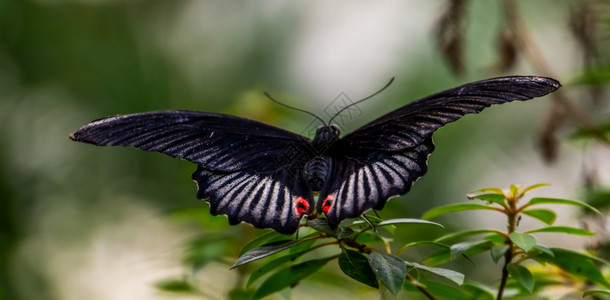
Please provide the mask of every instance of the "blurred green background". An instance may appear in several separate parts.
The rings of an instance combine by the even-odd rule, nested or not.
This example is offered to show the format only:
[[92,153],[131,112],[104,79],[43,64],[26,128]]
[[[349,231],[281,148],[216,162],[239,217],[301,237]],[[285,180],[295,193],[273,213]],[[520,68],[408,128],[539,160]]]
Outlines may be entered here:
[[[195,199],[196,186],[189,177],[195,166],[187,162],[137,150],[101,148],[69,141],[69,134],[91,120],[111,115],[166,109],[181,109],[229,113],[261,121],[301,133],[313,122],[309,116],[275,105],[261,94],[266,90],[282,101],[326,117],[325,109],[341,92],[354,101],[369,95],[396,75],[395,83],[380,95],[358,106],[362,113],[343,124],[348,131],[414,99],[467,82],[508,74],[546,75],[523,55],[517,57],[513,68],[502,73],[494,67],[502,57],[497,38],[504,22],[501,1],[469,0],[463,24],[463,73],[454,73],[437,44],[439,20],[450,2],[438,0],[380,1],[318,1],[0,0],[0,239],[0,299],[164,299],[174,297],[154,290],[154,282],[184,273],[181,260],[184,243],[201,232],[201,228],[187,222],[178,222],[167,212],[194,206],[212,229],[230,233],[238,246],[259,232],[244,224],[229,228],[225,217],[208,218],[208,204]],[[586,164],[597,166],[599,181],[608,183],[608,152],[560,140],[560,159],[553,164],[546,164],[537,145],[551,109],[551,96],[537,100],[494,107],[477,116],[469,116],[435,133],[436,150],[429,160],[429,173],[417,182],[409,194],[389,202],[381,217],[419,217],[424,210],[443,203],[463,201],[467,192],[487,186],[506,187],[512,183],[550,182],[553,186],[540,191],[546,196],[578,197]],[[591,2],[608,8],[600,1],[517,1],[528,31],[557,79],[567,84],[584,72],[578,42],[570,30],[570,13],[577,3]],[[223,299],[240,276],[220,262],[202,268],[200,280],[212,299]],[[470,214],[439,220],[451,228],[504,226],[490,215]],[[351,299],[363,287],[347,279],[337,284],[353,288],[347,292],[327,283],[312,283],[315,289],[338,299]],[[608,111],[607,100],[592,109],[585,89],[568,85],[564,89],[596,118]],[[486,278],[486,267],[498,275],[497,266],[483,263],[477,267],[469,266],[474,279],[493,283],[498,278]],[[240,248],[220,247],[212,256],[232,261]],[[564,224],[578,224],[573,211],[561,209]],[[569,247],[582,248],[586,241],[578,238]],[[403,240],[413,234],[428,235],[439,232],[405,232]],[[294,293],[294,299],[302,299],[305,289]],[[567,244],[549,237],[548,244]],[[558,131],[560,139],[571,130]],[[369,289],[363,291],[363,297],[371,296]]]

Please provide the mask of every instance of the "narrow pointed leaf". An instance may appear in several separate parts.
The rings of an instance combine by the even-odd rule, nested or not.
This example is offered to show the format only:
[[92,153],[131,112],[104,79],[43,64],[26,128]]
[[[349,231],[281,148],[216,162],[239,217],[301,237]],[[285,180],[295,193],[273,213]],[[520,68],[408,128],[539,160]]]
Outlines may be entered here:
[[507,237],[502,233],[503,234],[498,233],[495,233],[488,235],[483,238],[484,240],[489,241],[495,244],[505,244],[507,241]]
[[407,266],[426,271],[445,278],[459,285],[463,285],[465,277],[463,274],[449,269],[433,267],[426,266],[413,262],[406,262]]
[[450,247],[444,244],[436,242],[430,241],[415,241],[417,242],[412,242],[407,244],[403,246],[397,251],[396,252],[397,255],[401,253],[408,248],[415,246],[428,245],[444,248],[449,251],[450,249]]
[[286,240],[286,236],[283,235],[275,231],[272,231],[265,233],[256,237],[244,245],[240,251],[238,256],[241,256],[247,252],[257,247],[269,242],[273,242],[275,241],[271,239],[280,238]]
[[375,288],[378,288],[378,282],[374,272],[369,264],[368,259],[362,254],[356,251],[347,249],[339,255],[338,263],[341,269],[345,274],[354,279],[360,282]]
[[369,263],[372,269],[379,279],[388,289],[392,294],[396,295],[401,289],[407,273],[407,267],[402,259],[396,256],[389,254],[381,253],[374,251],[369,255]]
[[422,217],[422,219],[429,219],[440,216],[445,214],[463,211],[472,210],[496,210],[488,205],[473,203],[459,203],[457,204],[453,204],[437,207],[427,211]]
[[492,247],[493,243],[489,241],[484,240],[482,241],[478,241],[461,243],[453,245],[450,250],[442,250],[435,253],[429,256],[425,260],[425,265],[431,266],[435,266],[453,260],[458,257],[464,255],[469,260],[468,256],[475,255],[487,251]]
[[339,226],[338,228],[337,226],[337,231],[336,238],[339,240],[346,238],[348,238],[354,235],[355,235],[355,231],[352,228]]
[[534,278],[530,271],[526,268],[520,265],[514,263],[510,263],[506,265],[507,270],[512,277],[531,294],[534,288]]
[[332,229],[328,224],[327,220],[322,218],[318,218],[314,219],[305,221],[307,225],[316,230],[320,232],[325,233],[332,236],[335,236],[335,230]]
[[535,189],[539,188],[544,187],[550,186],[550,184],[544,183],[538,183],[540,184],[536,184],[526,187],[528,188],[523,189],[523,192],[522,190],[521,195],[523,195],[532,190]]
[[520,191],[521,185],[519,184],[520,185],[511,184],[510,187],[510,191],[512,195],[518,195],[519,189]]
[[493,261],[496,263],[505,255],[509,248],[509,246],[507,245],[496,245],[490,249],[490,251]]
[[383,242],[382,238],[377,234],[373,232],[368,231],[359,235],[356,240],[358,243],[365,244],[376,243]]
[[521,212],[524,214],[539,220],[548,225],[552,225],[556,219],[556,214],[554,211],[547,209],[528,209]]
[[545,254],[551,256],[549,257],[554,257],[554,252],[549,248],[545,246],[541,245],[537,245],[533,248]]
[[532,198],[528,203],[527,205],[550,204],[559,204],[577,206],[581,207],[586,208],[596,213],[601,215],[601,212],[600,212],[595,208],[586,203],[579,201],[566,199],[550,198]]
[[501,233],[501,232],[495,229],[475,229],[477,230],[472,230],[460,231],[448,234],[440,237],[434,240],[436,242],[444,242],[444,241],[456,239],[465,237],[475,235],[486,233]]
[[492,193],[500,195],[504,195],[504,191],[502,189],[498,188],[483,188],[478,190],[477,190],[470,193],[470,194],[483,193]]
[[467,195],[468,198],[472,200],[473,199],[477,199],[494,203],[501,205],[505,205],[506,198],[503,194],[491,193],[485,193],[483,194],[473,194]]
[[610,296],[610,290],[607,290],[596,289],[592,290],[589,290],[584,293],[583,294],[583,298],[592,295],[605,295]]
[[438,223],[420,219],[408,218],[401,218],[397,219],[392,219],[383,221],[376,226],[382,226],[400,224],[417,224],[432,225],[437,226],[441,228],[444,228],[444,226]]
[[537,229],[527,231],[526,233],[563,233],[575,235],[590,236],[596,235],[594,233],[584,229],[566,226],[548,226],[550,227],[545,227]]
[[292,287],[305,278],[309,276],[321,268],[330,260],[335,258],[334,256],[320,259],[306,261],[284,269],[272,275],[264,281],[254,294],[254,298],[259,299],[274,293],[288,287]]
[[295,245],[308,241],[304,239],[300,240],[295,240],[275,242],[258,247],[247,252],[243,255],[239,257],[231,269],[256,260],[269,256],[287,249]]
[[526,252],[527,252],[531,249],[536,245],[536,239],[532,236],[528,234],[516,232],[513,232],[509,234],[509,236],[510,240],[518,247],[522,249]]
[[488,241],[482,240],[480,241],[465,242],[461,243],[455,244],[451,246],[451,259],[453,260],[462,255],[463,254],[467,253],[469,250],[481,247],[485,249],[487,249],[491,247],[491,243]]
[[260,278],[269,272],[279,267],[284,264],[289,262],[293,262],[299,258],[303,255],[312,250],[310,249],[306,249],[301,251],[289,254],[289,255],[282,256],[269,262],[265,264],[261,267],[251,273],[245,286],[248,287]]
[[550,248],[554,254],[554,257],[546,254],[540,255],[536,257],[538,260],[553,264],[567,272],[577,276],[599,284],[606,287],[610,287],[610,285],[604,277],[595,262],[602,263],[608,265],[608,262],[586,254],[559,248]]

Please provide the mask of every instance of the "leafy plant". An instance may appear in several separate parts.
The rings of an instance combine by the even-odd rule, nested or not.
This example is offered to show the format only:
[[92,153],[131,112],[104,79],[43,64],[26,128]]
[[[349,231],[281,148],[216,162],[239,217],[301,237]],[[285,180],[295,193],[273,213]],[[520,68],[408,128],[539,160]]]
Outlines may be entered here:
[[[302,224],[297,237],[289,237],[270,231],[256,237],[242,247],[238,258],[231,267],[244,275],[247,279],[242,285],[235,288],[232,293],[233,299],[259,299],[296,286],[330,264],[335,264],[344,275],[370,288],[384,290],[395,295],[402,293],[418,293],[429,299],[500,299],[537,294],[556,286],[572,286],[574,293],[578,292],[584,295],[603,295],[609,293],[610,285],[598,266],[609,264],[602,259],[592,255],[559,248],[551,248],[538,243],[535,235],[546,233],[558,233],[589,236],[594,234],[586,229],[564,226],[555,226],[556,213],[551,209],[539,207],[544,204],[557,204],[581,207],[599,215],[598,210],[586,203],[567,199],[545,198],[534,198],[524,201],[524,196],[532,190],[546,185],[540,184],[524,188],[513,184],[508,190],[493,188],[481,189],[467,196],[472,202],[452,204],[431,209],[425,213],[421,219],[398,219],[384,220],[370,214],[360,219],[347,220],[333,230],[323,218],[308,220]],[[426,220],[438,216],[468,210],[481,210],[503,214],[507,222],[506,231],[490,228],[452,232],[430,240],[412,241],[402,245],[396,243],[391,239],[395,232],[403,227],[430,226],[444,228],[441,224]],[[496,290],[482,284],[465,280],[465,276],[457,271],[441,267],[437,265],[487,252],[495,263],[502,263],[501,280]],[[205,296],[205,291],[187,277],[166,280],[156,285],[159,289],[169,292]],[[201,236],[196,241],[207,239],[206,243],[192,242],[188,253],[211,253],[205,249],[227,242],[223,234],[214,233]],[[420,261],[414,261],[405,255],[405,250],[420,246],[426,246],[438,249]],[[217,257],[203,255],[200,259],[189,258],[185,260],[195,272],[211,260],[227,262]],[[538,220],[545,226],[525,231],[518,231],[518,224],[522,216]],[[476,240],[463,240],[474,236],[482,236]]]

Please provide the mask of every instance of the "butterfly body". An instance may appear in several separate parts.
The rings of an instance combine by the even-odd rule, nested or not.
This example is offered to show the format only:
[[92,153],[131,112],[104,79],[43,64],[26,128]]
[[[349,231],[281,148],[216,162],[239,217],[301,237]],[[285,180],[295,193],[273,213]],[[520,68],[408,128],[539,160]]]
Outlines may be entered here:
[[[432,134],[439,128],[467,114],[476,114],[488,106],[517,100],[522,101],[546,95],[561,86],[555,79],[532,76],[512,76],[494,78],[464,85],[432,95],[405,105],[341,137],[338,125],[325,125],[318,128],[312,139],[260,122],[223,114],[187,111],[160,111],[110,117],[91,122],[70,135],[71,140],[103,146],[127,146],[161,153],[191,161],[198,166],[191,178],[198,184],[197,197],[209,201],[211,214],[225,214],[231,224],[245,222],[260,228],[271,228],[279,232],[288,234],[296,231],[303,216],[316,217],[323,214],[331,227],[336,227],[342,220],[359,216],[369,209],[382,209],[389,198],[406,194],[417,179],[426,173],[428,156],[433,152]],[[315,202],[314,191],[319,195]]]

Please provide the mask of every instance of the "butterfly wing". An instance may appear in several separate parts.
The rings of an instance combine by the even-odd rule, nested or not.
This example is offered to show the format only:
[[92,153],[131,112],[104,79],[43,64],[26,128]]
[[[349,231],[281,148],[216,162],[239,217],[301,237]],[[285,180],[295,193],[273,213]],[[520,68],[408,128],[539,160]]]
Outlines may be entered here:
[[324,213],[331,227],[335,228],[342,219],[357,217],[369,209],[373,208],[378,210],[382,209],[389,198],[406,194],[417,179],[425,174],[427,170],[427,159],[434,149],[431,135],[422,142],[414,147],[401,151],[394,152],[386,151],[371,151],[333,146],[333,169],[330,181],[320,192],[317,210]]
[[327,152],[335,162],[330,181],[321,191],[317,208],[326,214],[329,224],[334,227],[343,219],[359,216],[370,208],[381,209],[390,197],[406,194],[415,180],[425,174],[427,167],[427,158],[434,149],[431,136],[434,131],[448,123],[452,122],[467,114],[477,113],[493,104],[499,104],[516,100],[522,101],[546,95],[562,86],[555,80],[550,78],[525,76],[495,78],[468,84],[432,95],[403,106],[375,120],[340,139]]
[[468,114],[475,114],[494,104],[499,104],[517,100],[523,101],[542,96],[554,91],[561,86],[559,82],[551,78],[531,76],[510,76],[490,79],[467,84],[426,97],[410,103],[391,112],[367,124],[342,138],[356,148],[385,151],[399,151],[413,147],[422,142],[437,129]]
[[197,164],[198,168],[191,177],[198,183],[198,198],[205,199],[209,202],[212,214],[226,214],[231,224],[246,222],[260,228],[271,228],[283,233],[291,233],[295,231],[302,216],[310,213],[313,208],[313,194],[302,177],[302,162],[294,157],[308,160],[310,156],[310,140],[297,134],[255,121],[227,115],[185,111],[160,111],[111,117],[95,121],[84,126],[70,136],[72,140],[103,146],[129,146],[148,151],[160,152],[173,157],[180,157]]

